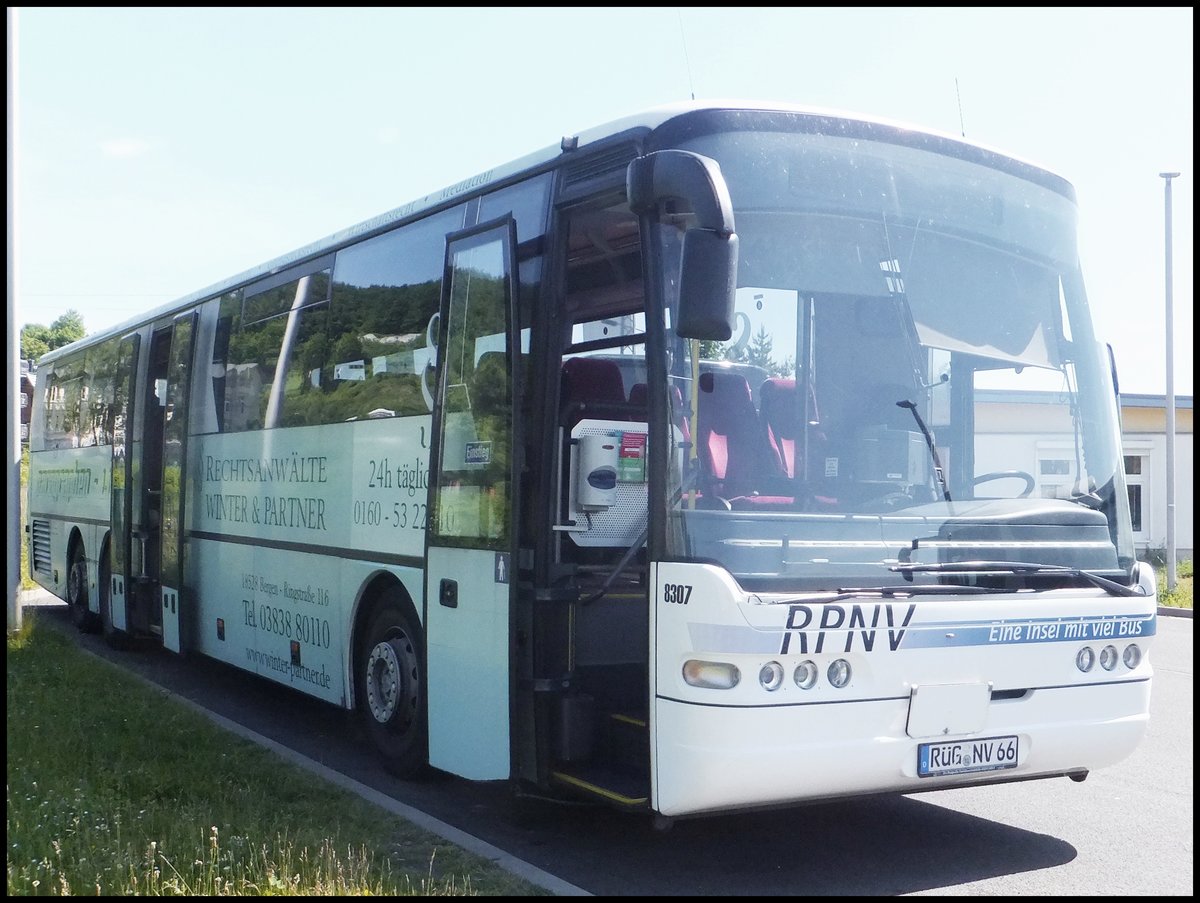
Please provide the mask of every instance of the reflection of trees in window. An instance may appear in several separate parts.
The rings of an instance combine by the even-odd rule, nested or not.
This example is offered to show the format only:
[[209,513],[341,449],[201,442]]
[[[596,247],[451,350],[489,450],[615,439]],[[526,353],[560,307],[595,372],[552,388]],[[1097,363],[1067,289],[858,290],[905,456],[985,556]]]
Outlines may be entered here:
[[328,303],[323,302],[292,312],[295,319],[291,353],[288,362],[283,391],[283,408],[279,425],[283,426],[302,425],[325,421],[309,419],[310,410],[306,403],[311,393],[316,393],[320,385],[320,371],[326,357],[327,345],[327,335],[326,331]]
[[489,460],[483,471],[470,474],[472,482],[482,487],[480,535],[502,542],[506,540],[510,499],[511,428],[512,420],[509,377],[506,364],[506,355],[500,351],[482,354],[472,377],[473,387],[471,398],[473,418],[479,440],[489,443],[490,451]]
[[285,314],[244,327],[230,338],[226,370],[226,431],[263,429],[265,413],[287,322]]
[[708,360],[721,360],[748,364],[758,367],[773,376],[787,377],[794,375],[795,361],[790,355],[781,362],[775,360],[773,354],[773,338],[762,325],[741,348],[738,341],[727,343],[701,341],[701,358]]
[[229,343],[235,323],[240,317],[241,305],[241,291],[237,290],[223,296],[219,302],[219,311],[214,338],[212,370],[211,377],[218,430],[224,431],[227,408],[226,393]]
[[334,300],[328,311],[306,310],[299,321],[296,347],[289,372],[283,418],[285,425],[321,424],[376,417],[428,413],[419,382],[429,355],[425,330],[439,303],[440,281],[412,286],[371,286],[362,288],[335,283]]
[[[45,430],[47,448],[74,448],[80,446],[81,408],[81,396],[86,397],[86,387],[83,381],[83,360],[72,358],[56,362],[48,378]],[[82,414],[88,413],[83,409]]]
[[422,390],[422,377],[436,350],[429,346],[427,332],[439,307],[446,234],[463,227],[463,209],[456,207],[337,252],[325,341],[325,355],[319,376],[319,392],[309,392],[301,399],[305,410],[291,409],[287,416],[312,423],[429,413]]
[[[294,307],[300,307],[320,302],[329,299],[330,275],[328,270],[318,271],[269,289],[255,293],[246,297],[242,314],[243,322],[250,324],[290,311]],[[297,299],[297,293],[303,283],[303,298]]]
[[447,349],[445,364],[448,368],[447,381],[450,385],[467,383],[476,363],[477,350],[476,343],[477,338],[496,335],[504,336],[506,332],[506,286],[503,278],[477,269],[462,269],[455,272],[456,284],[453,289],[450,316],[451,322],[460,324],[459,346]]
[[122,378],[119,341],[114,339],[55,363],[46,376],[44,430],[46,449],[112,445],[118,417],[124,413],[117,397],[117,388]]
[[119,341],[112,340],[88,350],[86,363],[88,390],[89,422],[89,437],[86,444],[99,445],[112,445],[114,425],[117,414],[115,403],[119,350]]
[[289,395],[302,395],[312,384],[310,373],[325,356],[324,316],[330,290],[330,272],[325,270],[312,273],[256,293],[242,300],[241,291],[230,292],[221,299],[213,353],[213,389],[219,428],[225,432],[260,429],[266,425],[266,415],[289,322],[296,323],[282,389],[285,406]]
[[272,319],[239,329],[235,325],[229,339],[225,362],[224,411],[224,430],[230,432],[262,428],[263,415],[286,323],[286,316],[277,316]]
[[[494,242],[457,254],[449,305],[450,329],[441,365],[444,369],[446,419],[437,513],[437,529],[444,534],[489,539],[501,544],[507,540],[511,493],[510,483],[512,412],[507,347],[508,293],[500,242]],[[461,418],[451,427],[450,417]]]

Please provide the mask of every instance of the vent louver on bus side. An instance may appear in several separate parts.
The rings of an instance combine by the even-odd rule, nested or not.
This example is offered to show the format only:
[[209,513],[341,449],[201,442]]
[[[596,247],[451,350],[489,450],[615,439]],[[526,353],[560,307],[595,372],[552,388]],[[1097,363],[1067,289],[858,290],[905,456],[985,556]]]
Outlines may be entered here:
[[619,173],[622,179],[629,162],[637,155],[637,147],[631,143],[625,143],[589,155],[566,167],[563,172],[562,189],[565,191],[601,178],[611,176]]
[[32,525],[32,536],[31,549],[32,567],[35,572],[47,575],[51,574],[51,534],[49,522],[42,520],[33,520]]

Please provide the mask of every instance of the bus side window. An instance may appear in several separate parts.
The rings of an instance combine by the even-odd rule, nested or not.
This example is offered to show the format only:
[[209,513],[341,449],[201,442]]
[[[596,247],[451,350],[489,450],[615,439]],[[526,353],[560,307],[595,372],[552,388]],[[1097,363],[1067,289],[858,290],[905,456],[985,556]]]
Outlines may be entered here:
[[[330,308],[321,346],[324,355],[317,378],[324,398],[319,418],[308,422],[334,422],[429,413],[421,382],[436,353],[433,342],[442,281],[446,234],[462,229],[465,208],[459,206],[366,240],[338,252],[334,263]],[[310,381],[317,367],[315,354],[305,364]]]
[[[291,347],[285,350],[288,356],[283,395],[283,408],[279,425],[290,426],[317,424],[328,422],[329,416],[325,409],[327,402],[321,383],[321,370],[327,354],[327,338],[328,302],[321,300],[292,313],[295,320],[292,330]],[[327,297],[328,275],[318,274],[324,276],[325,287],[316,294],[318,298]]]
[[218,432],[226,431],[228,367],[228,357],[231,334],[240,317],[241,307],[241,291],[234,291],[222,297],[219,302],[218,318],[216,322],[212,354],[211,375],[215,418]]
[[231,337],[226,372],[226,414],[224,428],[227,433],[264,428],[267,406],[287,319],[287,315],[278,315],[242,328]]

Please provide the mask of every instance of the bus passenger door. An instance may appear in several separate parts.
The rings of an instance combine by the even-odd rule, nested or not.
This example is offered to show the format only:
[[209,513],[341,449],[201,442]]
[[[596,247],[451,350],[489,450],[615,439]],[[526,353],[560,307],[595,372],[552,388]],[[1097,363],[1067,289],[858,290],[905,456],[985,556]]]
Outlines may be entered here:
[[186,464],[188,409],[191,383],[193,340],[197,313],[191,312],[176,318],[165,380],[165,392],[163,409],[160,550],[160,588],[163,646],[179,653],[182,649],[180,614],[183,577],[184,504],[186,492]]
[[474,780],[504,779],[510,777],[510,623],[515,582],[510,575],[515,562],[518,468],[512,451],[520,446],[514,434],[517,425],[514,365],[519,350],[515,309],[515,223],[510,217],[455,234],[448,240],[442,302],[430,502],[425,605],[429,761],[432,766]]
[[[154,331],[147,349],[144,379],[138,377],[143,351],[139,337],[135,333],[122,340],[117,409],[121,423],[114,431],[111,515],[112,519],[110,608],[112,628],[137,636],[157,636],[174,651],[179,651],[178,602],[167,601],[167,615],[165,619],[161,589],[163,552],[163,513],[179,514],[165,510],[163,497],[164,455],[168,433],[168,373],[174,326]],[[183,317],[189,324],[184,345],[190,344],[190,319]]]
[[111,474],[111,532],[109,544],[108,611],[103,610],[103,599],[101,615],[105,628],[123,632],[129,629],[127,610],[127,594],[132,588],[132,556],[131,541],[133,488],[132,453],[134,398],[141,336],[135,333],[123,338],[119,346],[114,397],[113,436]]

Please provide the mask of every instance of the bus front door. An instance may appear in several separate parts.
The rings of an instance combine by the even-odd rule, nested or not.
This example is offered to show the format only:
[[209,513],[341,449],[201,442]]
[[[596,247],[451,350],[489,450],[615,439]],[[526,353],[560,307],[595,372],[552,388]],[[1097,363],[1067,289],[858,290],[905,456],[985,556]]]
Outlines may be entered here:
[[176,318],[165,377],[161,437],[162,476],[160,489],[159,574],[163,645],[177,653],[183,645],[181,623],[182,595],[184,591],[183,553],[188,407],[191,383],[193,341],[197,314],[191,311]]
[[441,307],[434,445],[430,479],[430,528],[428,533],[425,611],[429,761],[436,768],[474,780],[506,779],[510,774],[510,641],[513,606],[517,503],[514,431],[520,421],[515,410],[514,364],[517,353],[515,306],[515,224],[509,217],[453,235],[448,241]]
[[111,465],[111,532],[109,544],[108,582],[107,599],[101,599],[101,615],[105,633],[119,635],[130,631],[130,621],[127,602],[132,591],[132,554],[133,455],[132,450],[134,403],[137,367],[139,362],[140,336],[136,333],[123,337],[118,350],[117,379],[114,388],[112,460]]
[[141,341],[136,333],[122,340],[117,429],[113,449],[111,515],[109,624],[113,630],[133,635],[158,637],[167,649],[181,651],[179,594],[182,583],[182,540],[186,419],[194,314],[184,314],[171,326],[154,332],[149,343],[144,380],[139,381]]

